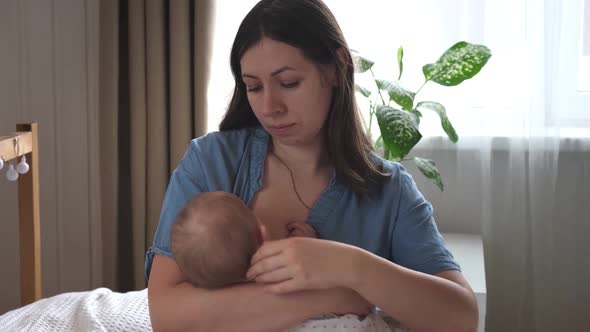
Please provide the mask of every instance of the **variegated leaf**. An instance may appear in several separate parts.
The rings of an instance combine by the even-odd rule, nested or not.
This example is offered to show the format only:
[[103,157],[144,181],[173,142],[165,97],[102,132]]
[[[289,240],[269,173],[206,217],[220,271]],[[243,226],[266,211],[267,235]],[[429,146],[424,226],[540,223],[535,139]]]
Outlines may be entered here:
[[387,92],[391,100],[392,100],[404,109],[411,111],[413,108],[413,104],[415,96],[415,93],[408,90],[402,87],[399,83],[399,81],[392,82],[384,80],[376,80],[377,85],[379,89]]
[[391,152],[391,157],[401,159],[408,154],[411,149],[419,142],[422,136],[418,129],[417,116],[409,112],[392,108],[392,107],[380,105],[377,108],[376,114],[381,134],[385,148]]
[[476,75],[487,62],[491,55],[491,51],[485,46],[472,44],[462,41],[457,43],[450,48],[434,63],[423,66],[423,71],[426,81],[430,80],[445,86],[454,86],[459,84],[465,80],[471,78]]
[[445,107],[441,104],[437,102],[425,101],[426,102],[421,102],[417,104],[416,108],[420,108],[422,107],[431,110],[435,111],[439,116],[441,120],[441,125],[445,132],[449,138],[453,143],[457,143],[458,139],[458,136],[447,115]]
[[432,180],[437,186],[441,191],[444,191],[444,185],[442,181],[441,176],[438,170],[434,161],[427,159],[415,157],[414,160],[418,168],[427,178]]
[[371,92],[367,89],[356,84],[355,85],[355,90],[361,93],[364,97],[368,98],[371,94]]
[[374,62],[359,55],[353,53],[352,56],[354,65],[355,73],[363,73],[371,69],[374,64]]
[[403,72],[403,48],[401,45],[398,49],[397,55],[397,59],[399,71],[398,80],[400,80]]

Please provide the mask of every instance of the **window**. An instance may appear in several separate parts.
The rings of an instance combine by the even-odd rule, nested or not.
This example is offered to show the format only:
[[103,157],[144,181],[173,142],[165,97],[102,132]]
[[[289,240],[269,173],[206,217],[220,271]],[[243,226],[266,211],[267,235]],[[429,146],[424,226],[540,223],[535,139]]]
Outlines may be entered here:
[[588,93],[590,93],[590,0],[585,0],[584,4],[582,30],[581,47],[582,51],[579,60],[578,83],[578,91]]
[[554,125],[562,127],[590,127],[590,22],[590,0],[563,1],[562,14],[562,29],[559,36],[554,38],[558,40],[559,50],[555,60],[556,64],[554,71],[554,80],[556,82],[553,99],[564,107],[553,107],[551,114],[551,119]]
[[[492,51],[492,58],[478,75],[456,87],[448,88],[429,82],[417,96],[417,101],[430,100],[441,102],[447,109],[450,119],[461,136],[517,136],[527,134],[532,122],[541,122],[542,126],[559,130],[577,127],[590,135],[590,0],[563,1],[559,0],[427,0],[418,1],[388,0],[366,0],[360,1],[324,0],[338,20],[350,46],[375,62],[374,72],[378,78],[393,80],[397,78],[396,51],[401,44],[404,48],[404,72],[401,83],[415,92],[423,83],[422,65],[435,61],[448,47],[461,40],[488,46]],[[229,55],[231,44],[241,20],[258,0],[235,1],[218,0],[216,7],[216,22],[209,97],[209,130],[215,130],[227,106],[233,85],[229,64]],[[444,135],[436,115],[427,113],[420,125],[424,135]],[[357,84],[372,84],[368,77],[357,76]],[[365,99],[359,96],[359,104],[364,107]]]
[[208,131],[214,131],[218,130],[218,126],[227,108],[233,90],[234,82],[231,72],[230,65],[230,52],[233,40],[238,29],[239,25],[244,17],[248,12],[259,0],[217,0],[215,4],[214,16],[214,36],[212,46],[210,77],[208,92]]

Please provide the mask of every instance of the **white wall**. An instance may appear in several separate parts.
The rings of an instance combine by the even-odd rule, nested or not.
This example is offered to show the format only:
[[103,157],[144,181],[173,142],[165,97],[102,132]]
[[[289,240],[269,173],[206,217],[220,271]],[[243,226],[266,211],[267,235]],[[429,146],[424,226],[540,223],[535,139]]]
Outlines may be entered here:
[[[39,122],[41,205],[43,294],[47,296],[65,291],[88,289],[100,283],[101,269],[98,241],[100,234],[96,221],[98,213],[97,178],[97,160],[98,35],[98,0],[0,0],[0,134],[14,132],[16,122]],[[0,263],[2,267],[0,274],[0,314],[19,305],[17,185],[6,180],[4,171],[0,171]]]

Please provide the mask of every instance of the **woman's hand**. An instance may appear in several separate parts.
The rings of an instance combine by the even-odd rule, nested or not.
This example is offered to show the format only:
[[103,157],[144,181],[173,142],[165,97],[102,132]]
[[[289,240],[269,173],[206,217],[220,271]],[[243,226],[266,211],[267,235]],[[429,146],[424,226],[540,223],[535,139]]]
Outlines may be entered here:
[[355,284],[360,270],[358,266],[361,249],[345,244],[332,241],[309,238],[295,237],[281,240],[265,242],[252,257],[251,266],[247,274],[248,279],[263,283],[269,283],[267,289],[274,293],[287,293],[300,290],[321,289],[340,287],[350,287]]

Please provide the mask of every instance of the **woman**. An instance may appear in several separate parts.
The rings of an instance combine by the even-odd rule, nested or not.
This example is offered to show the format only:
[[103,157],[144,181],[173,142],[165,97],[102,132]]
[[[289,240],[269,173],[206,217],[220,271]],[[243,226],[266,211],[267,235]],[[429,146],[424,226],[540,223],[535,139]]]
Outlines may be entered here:
[[[382,160],[374,155],[357,113],[354,95],[354,71],[350,53],[336,20],[321,0],[263,0],[254,7],[242,22],[232,48],[231,65],[235,81],[234,95],[218,132],[193,140],[182,161],[171,177],[154,243],[146,255],[146,274],[149,279],[149,306],[154,331],[279,331],[326,312],[365,314],[373,304],[415,331],[475,331],[477,324],[477,306],[473,292],[446,248],[432,218],[432,208],[419,192],[409,174],[398,164]],[[247,277],[257,282],[216,290],[206,290],[191,286],[171,256],[169,236],[172,221],[185,202],[198,193],[219,190],[235,193],[246,202],[265,226],[272,241],[266,242],[253,257]],[[316,229],[319,239],[286,238],[286,225],[294,220],[306,221]]]

